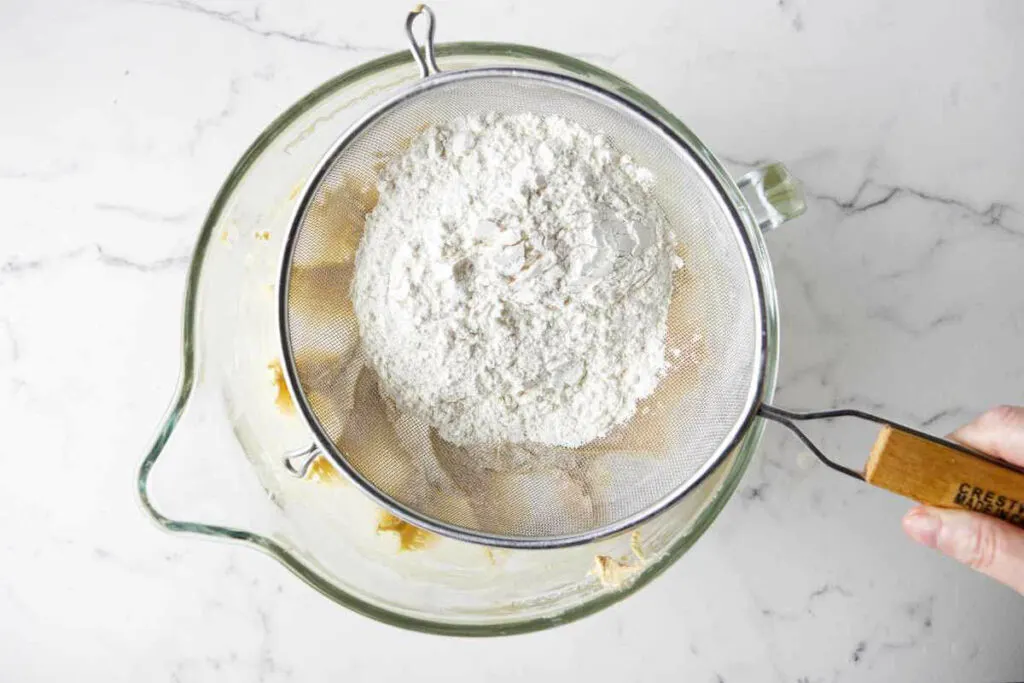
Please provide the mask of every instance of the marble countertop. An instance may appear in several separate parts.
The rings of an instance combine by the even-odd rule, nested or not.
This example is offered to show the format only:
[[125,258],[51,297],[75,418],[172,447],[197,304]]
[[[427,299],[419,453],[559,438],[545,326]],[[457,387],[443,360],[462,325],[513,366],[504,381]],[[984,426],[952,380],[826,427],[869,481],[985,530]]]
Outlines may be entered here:
[[[19,681],[554,680],[715,681],[1006,681],[1024,678],[1024,599],[905,539],[898,521],[908,502],[838,476],[813,462],[795,439],[772,425],[738,493],[709,532],[664,576],[620,605],[578,623],[539,634],[487,641],[444,639],[405,632],[367,620],[323,599],[271,560],[247,549],[163,534],[142,515],[133,494],[135,471],[176,385],[182,292],[189,254],[207,205],[239,154],[277,113],[327,78],[370,58],[404,48],[402,3],[175,0],[18,1],[0,4],[0,201],[6,208],[0,257],[0,407],[4,474],[0,480],[0,678]],[[539,45],[578,56],[625,76],[675,112],[738,172],[765,159],[783,159],[807,185],[808,214],[769,236],[782,310],[783,343],[778,404],[794,408],[863,406],[942,434],[995,402],[1024,402],[1024,41],[1024,3],[1014,2],[745,0],[740,3],[640,0],[628,3],[437,0],[438,40],[498,40]],[[824,447],[858,467],[872,435],[841,426],[820,432]]]

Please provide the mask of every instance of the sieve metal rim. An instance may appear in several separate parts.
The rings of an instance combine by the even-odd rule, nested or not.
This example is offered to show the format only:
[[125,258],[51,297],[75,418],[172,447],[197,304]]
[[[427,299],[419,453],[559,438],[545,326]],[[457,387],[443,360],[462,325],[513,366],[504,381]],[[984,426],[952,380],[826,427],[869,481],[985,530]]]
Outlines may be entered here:
[[[765,290],[759,266],[761,260],[749,234],[760,230],[746,213],[738,210],[737,199],[730,198],[729,186],[736,184],[702,144],[699,150],[659,116],[634,100],[569,75],[537,69],[518,67],[485,67],[445,72],[425,71],[422,79],[368,112],[335,141],[314,169],[299,196],[282,246],[277,287],[278,319],[285,382],[321,453],[327,456],[342,473],[387,511],[410,523],[443,536],[466,542],[515,549],[545,549],[581,545],[624,532],[656,516],[683,498],[715,471],[748,431],[760,405],[766,380],[768,334]],[[714,195],[733,222],[745,255],[744,264],[748,281],[756,295],[754,310],[758,339],[753,376],[741,415],[720,445],[696,472],[657,502],[616,522],[575,534],[535,537],[499,535],[437,521],[416,511],[382,491],[350,465],[346,457],[333,443],[316,416],[299,381],[289,328],[288,295],[291,277],[291,265],[298,234],[316,190],[345,148],[364,130],[378,118],[407,100],[427,91],[454,81],[495,77],[514,77],[586,91],[591,97],[606,100],[629,111],[685,152],[696,165],[714,191]],[[743,197],[734,186],[734,197]]]

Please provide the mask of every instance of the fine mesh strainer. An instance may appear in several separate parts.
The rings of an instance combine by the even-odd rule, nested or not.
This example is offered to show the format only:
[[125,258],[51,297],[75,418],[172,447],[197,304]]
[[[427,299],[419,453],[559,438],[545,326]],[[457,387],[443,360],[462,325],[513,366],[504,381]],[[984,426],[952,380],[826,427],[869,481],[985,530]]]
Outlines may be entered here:
[[[419,6],[407,18],[406,29],[423,79],[370,113],[347,132],[326,155],[303,190],[284,249],[278,289],[284,372],[297,404],[312,430],[317,444],[285,461],[300,473],[321,452],[390,511],[412,523],[454,538],[506,547],[556,547],[587,542],[634,526],[682,498],[724,459],[758,414],[778,420],[797,431],[792,419],[852,415],[880,422],[935,448],[954,449],[976,461],[977,455],[856,410],[797,415],[760,403],[765,373],[765,296],[743,212],[689,144],[653,114],[632,101],[566,75],[518,68],[489,68],[440,73],[433,52],[434,17],[428,8]],[[365,215],[375,206],[378,172],[424,129],[463,116],[488,112],[558,115],[606,135],[612,145],[654,174],[654,195],[669,220],[685,266],[674,275],[666,344],[671,367],[654,394],[641,403],[633,420],[599,440],[577,449],[521,444],[458,447],[442,440],[428,423],[396,409],[361,352],[358,327],[348,294]],[[411,29],[420,13],[428,19],[426,46],[422,54]],[[832,468],[860,479],[860,474],[829,461],[801,434],[817,455]]]

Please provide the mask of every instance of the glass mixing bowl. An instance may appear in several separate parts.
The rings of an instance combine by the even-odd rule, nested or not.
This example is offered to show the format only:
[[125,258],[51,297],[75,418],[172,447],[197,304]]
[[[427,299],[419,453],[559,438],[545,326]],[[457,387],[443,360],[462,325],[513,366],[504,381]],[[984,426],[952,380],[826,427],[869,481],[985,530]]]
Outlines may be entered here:
[[[761,436],[763,422],[756,419],[734,451],[687,497],[630,533],[582,546],[551,550],[499,550],[428,535],[384,515],[371,500],[322,461],[305,478],[295,478],[282,464],[282,455],[311,443],[309,429],[291,406],[279,375],[275,285],[282,243],[299,190],[325,151],[362,114],[421,76],[409,53],[398,53],[369,62],[322,85],[278,117],[242,156],[216,197],[203,226],[189,272],[184,313],[182,374],[176,397],[138,474],[138,491],[145,510],[165,529],[244,543],[267,552],[324,595],[364,615],[405,628],[458,635],[499,635],[538,630],[575,620],[620,601],[652,580],[683,554],[708,527],[733,492]],[[627,83],[589,64],[549,51],[509,44],[463,43],[438,46],[436,55],[443,70],[506,64],[568,73],[636,101],[689,141],[720,180],[749,232],[767,295],[767,373],[762,400],[772,399],[778,353],[775,291],[761,230],[799,213],[777,189],[785,174],[778,165],[757,171],[737,183],[677,119]]]

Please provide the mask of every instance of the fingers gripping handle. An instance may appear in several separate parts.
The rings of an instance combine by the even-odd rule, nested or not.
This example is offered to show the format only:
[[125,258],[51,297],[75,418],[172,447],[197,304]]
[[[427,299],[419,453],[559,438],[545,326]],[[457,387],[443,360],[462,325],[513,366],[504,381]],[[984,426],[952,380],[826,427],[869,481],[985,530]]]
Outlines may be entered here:
[[880,432],[866,466],[865,479],[868,483],[935,507],[969,509],[1000,518],[1024,528],[1024,470],[967,449],[956,444],[887,424]]

